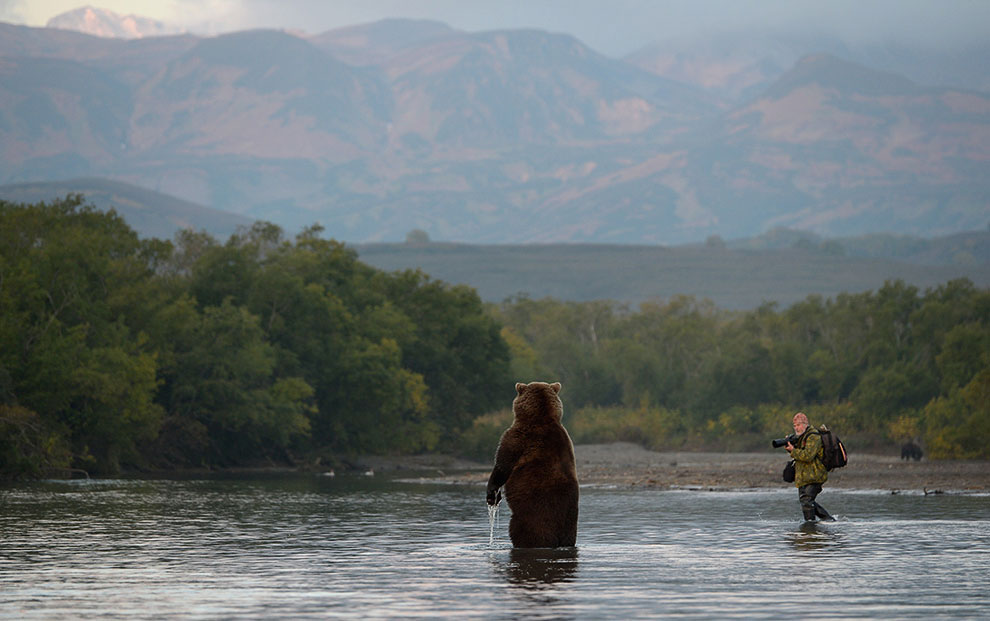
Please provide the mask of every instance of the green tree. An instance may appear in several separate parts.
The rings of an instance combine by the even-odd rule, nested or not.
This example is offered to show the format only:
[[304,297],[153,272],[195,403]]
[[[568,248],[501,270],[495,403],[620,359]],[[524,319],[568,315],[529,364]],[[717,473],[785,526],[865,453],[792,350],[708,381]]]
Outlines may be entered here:
[[942,394],[949,394],[954,388],[966,385],[978,373],[989,366],[988,353],[990,349],[990,325],[977,323],[965,323],[956,325],[946,332],[941,352],[934,357],[940,377]]
[[64,433],[54,430],[36,413],[23,407],[14,405],[0,405],[0,480],[5,478],[38,477],[52,472],[67,471],[70,467],[72,456]]
[[409,320],[410,331],[398,330],[403,366],[422,377],[429,390],[431,412],[448,440],[470,425],[475,417],[505,405],[506,397],[512,398],[514,382],[509,375],[510,351],[501,334],[501,324],[488,315],[476,291],[465,286],[452,286],[440,281],[433,281],[420,271],[406,271],[390,275],[381,275],[379,281],[390,302]]
[[543,367],[551,371],[552,376],[544,378],[519,378],[518,381],[560,381],[566,387],[568,407],[577,408],[589,405],[609,405],[619,403],[622,396],[622,387],[608,358],[608,344],[613,335],[615,324],[615,304],[607,302],[571,303],[549,299],[534,301],[526,297],[508,301],[497,309],[497,318],[527,340],[538,353]]
[[925,408],[926,441],[931,458],[966,459],[990,459],[990,446],[987,441],[990,437],[990,366],[977,374],[965,387],[953,389],[948,396],[935,399]]
[[[163,367],[162,397],[170,417],[172,428],[194,437],[204,432],[207,441],[206,454],[198,456],[203,463],[225,465],[245,463],[262,459],[284,460],[294,440],[308,435],[313,389],[300,378],[278,377],[275,373],[275,350],[267,341],[256,316],[227,300],[219,306],[209,306],[199,312],[190,299],[184,298],[163,311],[160,317],[163,332],[168,334],[172,344],[168,365]],[[181,435],[175,439],[180,441],[187,436]],[[182,454],[173,450],[171,455]]]
[[80,196],[72,196],[48,204],[22,205],[0,202],[0,345],[0,368],[4,404],[26,408],[40,416],[42,428],[65,434],[77,465],[101,472],[115,472],[122,461],[140,462],[136,443],[155,435],[161,412],[153,401],[156,365],[153,348],[131,324],[132,316],[139,312],[144,283],[152,276],[151,252],[115,213],[103,213],[83,204]]
[[717,350],[719,325],[718,314],[710,301],[700,301],[688,296],[677,296],[666,304],[651,302],[642,304],[638,313],[624,314],[616,329],[616,340],[610,344],[609,352],[623,386],[623,404],[638,405],[645,401],[653,405],[670,408],[683,408],[689,401],[688,386],[698,382],[708,362]]

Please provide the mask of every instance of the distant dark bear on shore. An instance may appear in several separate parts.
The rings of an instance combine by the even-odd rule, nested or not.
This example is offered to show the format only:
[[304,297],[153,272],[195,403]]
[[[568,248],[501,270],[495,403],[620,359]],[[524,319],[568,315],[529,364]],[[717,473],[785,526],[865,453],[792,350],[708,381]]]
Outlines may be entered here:
[[920,446],[913,442],[907,442],[902,447],[901,460],[907,460],[911,459],[918,461],[922,458],[923,452]]
[[555,383],[534,382],[516,384],[517,395],[513,402],[514,421],[501,437],[494,464],[487,486],[487,503],[493,506],[500,499],[499,491],[504,485],[505,497],[512,514],[509,526],[509,535],[514,546],[521,548],[574,546],[576,542],[579,492],[572,441],[561,423],[563,407],[558,395],[562,385]]

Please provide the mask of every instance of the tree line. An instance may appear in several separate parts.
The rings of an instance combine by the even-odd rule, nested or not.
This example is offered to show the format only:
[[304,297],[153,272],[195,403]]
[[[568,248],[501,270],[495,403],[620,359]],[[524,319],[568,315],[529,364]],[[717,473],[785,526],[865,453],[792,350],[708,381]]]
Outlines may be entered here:
[[0,202],[0,472],[4,476],[34,476],[77,468],[98,474],[135,469],[275,464],[331,464],[351,454],[446,451],[489,460],[502,430],[507,426],[515,381],[562,381],[566,424],[577,442],[631,440],[658,449],[759,450],[787,432],[790,414],[799,409],[836,429],[851,446],[874,449],[917,438],[934,458],[990,458],[990,292],[962,279],[922,292],[897,280],[875,291],[825,299],[813,296],[783,310],[770,303],[748,312],[721,310],[708,301],[685,297],[642,304],[635,310],[609,301],[579,303],[518,297],[485,306],[474,290],[437,281],[419,271],[383,272],[361,263],[355,252],[311,227],[289,240],[278,226],[262,222],[221,242],[204,233],[182,231],[173,240],[141,239],[117,214],[100,212],[73,195],[59,201],[29,205]]
[[[501,303],[493,311],[513,352],[513,376],[548,376],[564,384],[565,422],[576,442],[630,440],[658,449],[765,450],[772,438],[788,435],[792,413],[803,409],[815,424],[827,424],[858,450],[883,450],[908,441],[920,441],[932,458],[990,458],[990,291],[961,278],[923,292],[901,281],[890,281],[876,291],[838,295],[832,300],[813,295],[783,310],[769,302],[749,312],[727,312],[708,301],[685,296],[641,305],[635,310],[606,301],[579,303],[520,297]],[[480,418],[464,438],[480,452],[510,417],[505,412]]]
[[344,244],[320,238],[320,228],[311,227],[289,241],[274,224],[258,224],[221,243],[205,233],[181,232],[174,241],[142,240],[114,212],[103,213],[83,204],[80,195],[46,204],[23,205],[0,202],[0,473],[28,476],[72,467],[105,474],[128,468],[193,467],[331,460],[350,453],[429,451],[448,444],[479,415],[495,409],[509,380],[509,352],[496,323],[473,290],[436,281],[417,271],[387,273],[365,266]]

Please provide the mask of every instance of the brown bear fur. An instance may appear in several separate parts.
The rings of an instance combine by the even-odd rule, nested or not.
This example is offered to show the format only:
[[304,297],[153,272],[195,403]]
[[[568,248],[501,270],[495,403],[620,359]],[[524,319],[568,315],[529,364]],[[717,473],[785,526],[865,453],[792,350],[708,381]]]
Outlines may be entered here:
[[514,422],[501,436],[494,464],[487,486],[487,500],[490,505],[498,503],[498,490],[504,486],[505,498],[512,513],[509,526],[509,535],[514,546],[521,548],[574,546],[576,542],[579,492],[572,441],[561,423],[563,407],[558,395],[561,385],[557,383],[532,382],[516,384],[517,395],[513,402]]

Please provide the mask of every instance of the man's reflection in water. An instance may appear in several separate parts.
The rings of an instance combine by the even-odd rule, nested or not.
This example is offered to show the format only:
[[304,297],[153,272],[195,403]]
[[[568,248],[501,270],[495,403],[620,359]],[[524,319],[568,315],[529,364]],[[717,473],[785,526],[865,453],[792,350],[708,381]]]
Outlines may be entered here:
[[829,527],[815,522],[804,522],[799,527],[797,531],[787,533],[788,541],[797,551],[810,551],[836,547],[840,545],[840,537],[838,533],[834,531]]

